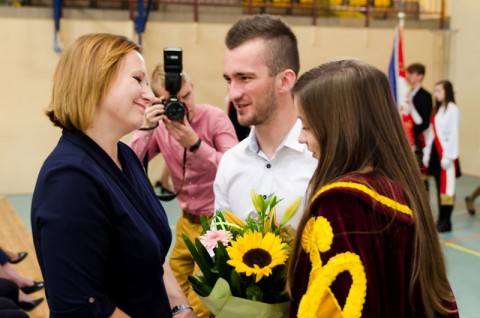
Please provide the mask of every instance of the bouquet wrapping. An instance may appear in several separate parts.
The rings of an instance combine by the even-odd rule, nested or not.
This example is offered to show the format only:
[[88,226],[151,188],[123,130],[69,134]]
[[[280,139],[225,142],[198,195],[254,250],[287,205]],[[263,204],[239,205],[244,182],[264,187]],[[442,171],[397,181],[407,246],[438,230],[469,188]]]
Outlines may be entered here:
[[230,290],[230,287],[226,280],[219,278],[209,296],[200,298],[215,317],[220,318],[243,318],[248,317],[271,318],[281,318],[288,317],[289,301],[285,302],[273,304],[269,304],[233,296]]

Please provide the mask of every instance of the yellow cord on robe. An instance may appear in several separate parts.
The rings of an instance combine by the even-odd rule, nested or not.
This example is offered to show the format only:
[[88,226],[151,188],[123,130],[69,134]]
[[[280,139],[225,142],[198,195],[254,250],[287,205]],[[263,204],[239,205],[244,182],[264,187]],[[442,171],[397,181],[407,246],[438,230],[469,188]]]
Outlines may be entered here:
[[363,192],[371,197],[376,201],[390,208],[402,213],[413,217],[413,213],[411,209],[406,205],[398,202],[388,197],[382,195],[363,184],[352,182],[334,182],[334,183],[324,186],[315,194],[312,201],[320,195],[325,192],[332,189],[337,188],[346,188],[355,189],[359,191]]
[[[333,239],[333,230],[328,220],[323,217],[317,217],[309,220],[302,235],[302,245],[305,251],[309,253],[312,264],[307,291],[301,300],[297,316],[300,318],[333,317],[355,318],[360,317],[366,297],[366,276],[363,264],[359,256],[350,252],[346,252],[338,254],[333,257],[323,266],[320,256],[320,252],[325,252],[330,250]],[[330,286],[339,274],[347,270],[352,278],[352,285],[348,295],[343,309],[341,309],[337,301],[331,292]]]

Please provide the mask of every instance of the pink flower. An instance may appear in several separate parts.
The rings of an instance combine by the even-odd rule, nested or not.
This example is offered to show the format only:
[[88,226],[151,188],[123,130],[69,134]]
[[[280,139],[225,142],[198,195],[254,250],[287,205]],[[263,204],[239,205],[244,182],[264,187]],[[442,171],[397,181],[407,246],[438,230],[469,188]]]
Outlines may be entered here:
[[228,231],[222,230],[208,230],[205,234],[199,237],[199,239],[203,246],[208,250],[213,250],[213,249],[218,247],[217,244],[218,241],[221,241],[224,246],[227,246],[229,242],[233,237],[232,233]]

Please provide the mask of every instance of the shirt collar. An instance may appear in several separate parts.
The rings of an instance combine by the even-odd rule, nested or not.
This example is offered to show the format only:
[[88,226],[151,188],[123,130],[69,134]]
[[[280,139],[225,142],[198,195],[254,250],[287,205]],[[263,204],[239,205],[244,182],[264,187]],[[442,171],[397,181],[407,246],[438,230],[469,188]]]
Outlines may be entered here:
[[414,97],[419,90],[420,90],[421,86],[419,86],[417,87],[411,91],[411,96]]
[[[306,145],[298,143],[298,138],[300,133],[301,127],[301,122],[298,118],[295,123],[290,130],[278,148],[277,151],[283,147],[287,147],[302,153],[306,149]],[[248,137],[250,141],[248,147],[252,152],[257,153],[261,150],[258,144],[258,141],[255,134],[255,127],[252,128]]]

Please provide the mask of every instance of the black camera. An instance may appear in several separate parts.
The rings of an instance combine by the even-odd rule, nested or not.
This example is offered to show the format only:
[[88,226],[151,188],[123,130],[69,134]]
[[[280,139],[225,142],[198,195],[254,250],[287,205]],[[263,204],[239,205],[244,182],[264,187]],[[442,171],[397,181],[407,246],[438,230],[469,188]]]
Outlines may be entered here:
[[164,49],[164,61],[165,83],[165,89],[169,92],[170,96],[161,102],[165,105],[165,114],[168,119],[175,121],[181,121],[184,117],[187,111],[185,104],[180,101],[177,96],[178,91],[181,89],[182,83],[182,48],[177,48],[169,47]]

